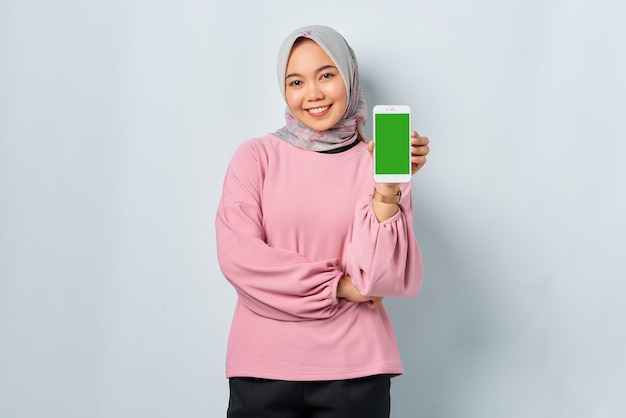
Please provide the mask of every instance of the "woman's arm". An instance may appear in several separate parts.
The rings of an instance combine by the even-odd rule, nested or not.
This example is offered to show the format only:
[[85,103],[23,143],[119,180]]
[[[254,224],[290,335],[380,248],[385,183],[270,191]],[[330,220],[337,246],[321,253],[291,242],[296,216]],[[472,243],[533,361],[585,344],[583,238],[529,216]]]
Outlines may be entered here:
[[403,187],[402,203],[397,206],[397,212],[391,217],[382,222],[378,220],[372,205],[372,197],[363,199],[356,208],[352,237],[349,247],[349,251],[347,272],[351,277],[353,282],[362,295],[369,296],[402,296],[411,297],[417,295],[421,286],[423,269],[421,253],[413,231],[413,221],[411,200],[410,183]]
[[[386,203],[378,196],[364,200],[356,210],[350,252],[348,272],[355,286],[362,295],[392,296],[415,296],[420,290],[423,274],[423,267],[421,255],[413,230],[413,216],[410,183],[402,186],[402,201],[398,203]],[[411,133],[412,156],[412,174],[417,173],[425,164],[429,149],[429,138],[420,136],[416,131]],[[401,184],[375,183],[375,192],[390,197],[396,196]],[[372,141],[368,145],[368,150],[372,153],[374,145]]]
[[338,281],[345,275],[338,266],[338,259],[318,260],[309,260],[294,251],[271,247],[266,244],[262,220],[261,202],[264,173],[263,157],[255,149],[253,143],[247,142],[237,151],[227,171],[216,219],[218,260],[223,273],[237,291],[240,300],[246,307],[260,315],[280,320],[293,321],[312,320],[333,316],[338,309],[337,292]]

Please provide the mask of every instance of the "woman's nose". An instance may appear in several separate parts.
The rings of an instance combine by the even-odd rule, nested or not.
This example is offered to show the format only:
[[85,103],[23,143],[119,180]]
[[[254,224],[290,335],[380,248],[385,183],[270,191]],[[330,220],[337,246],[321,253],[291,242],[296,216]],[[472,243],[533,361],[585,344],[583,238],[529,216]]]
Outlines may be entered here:
[[324,96],[322,91],[317,83],[308,83],[306,95],[307,100],[312,101],[321,100]]

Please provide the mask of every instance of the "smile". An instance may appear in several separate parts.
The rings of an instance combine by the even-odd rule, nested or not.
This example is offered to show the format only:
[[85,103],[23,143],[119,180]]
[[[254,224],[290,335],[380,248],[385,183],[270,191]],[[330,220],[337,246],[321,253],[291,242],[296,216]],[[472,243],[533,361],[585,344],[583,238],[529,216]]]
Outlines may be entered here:
[[314,116],[320,116],[326,114],[326,112],[330,109],[331,105],[326,105],[328,106],[324,106],[315,108],[308,109],[306,110]]

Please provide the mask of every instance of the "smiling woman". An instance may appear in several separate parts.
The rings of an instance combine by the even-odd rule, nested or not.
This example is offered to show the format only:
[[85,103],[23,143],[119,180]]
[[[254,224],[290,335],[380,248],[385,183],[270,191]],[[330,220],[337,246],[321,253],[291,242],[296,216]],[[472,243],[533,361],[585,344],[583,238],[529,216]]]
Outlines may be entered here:
[[[228,344],[226,373],[230,381],[229,417],[265,416],[314,417],[388,417],[390,409],[390,378],[403,372],[393,327],[381,300],[387,296],[416,296],[421,285],[423,268],[420,250],[414,235],[410,183],[401,185],[373,182],[372,146],[368,144],[362,128],[367,112],[358,81],[357,62],[352,50],[341,35],[329,27],[311,26],[294,31],[284,42],[278,56],[278,82],[287,104],[286,125],[274,133],[244,142],[235,153],[227,172],[216,221],[218,257],[223,274],[236,290],[238,298]],[[428,140],[413,133],[414,173],[424,164]],[[379,195],[393,195],[389,201]]]

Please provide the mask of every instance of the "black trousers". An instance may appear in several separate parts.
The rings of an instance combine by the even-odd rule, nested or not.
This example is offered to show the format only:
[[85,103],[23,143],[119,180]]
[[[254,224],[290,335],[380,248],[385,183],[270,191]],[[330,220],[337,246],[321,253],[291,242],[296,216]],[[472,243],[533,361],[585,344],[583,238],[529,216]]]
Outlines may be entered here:
[[390,413],[390,378],[387,374],[347,380],[302,382],[270,380],[253,378],[231,378],[229,382],[230,388],[230,396],[227,418],[377,418],[388,418]]

